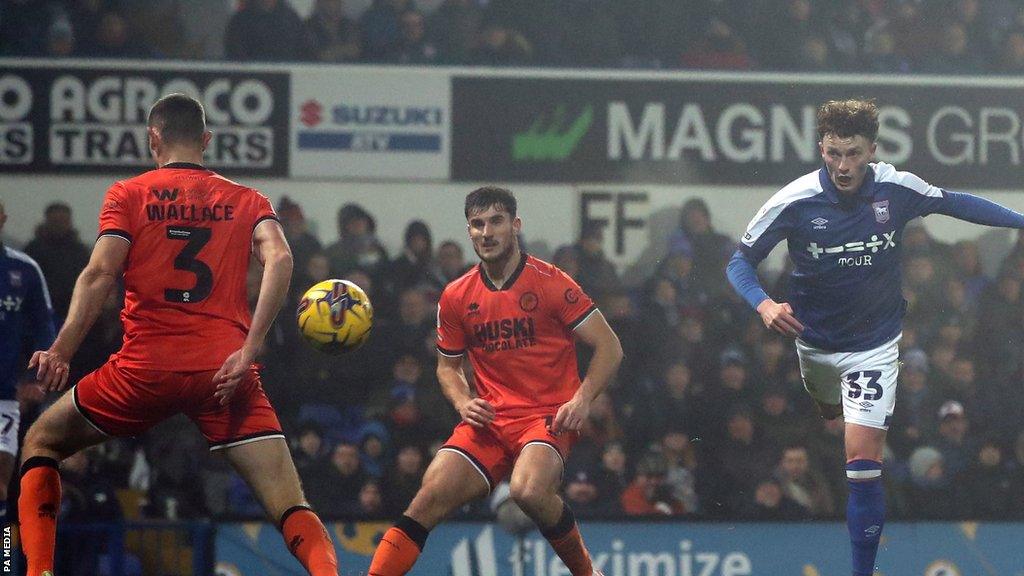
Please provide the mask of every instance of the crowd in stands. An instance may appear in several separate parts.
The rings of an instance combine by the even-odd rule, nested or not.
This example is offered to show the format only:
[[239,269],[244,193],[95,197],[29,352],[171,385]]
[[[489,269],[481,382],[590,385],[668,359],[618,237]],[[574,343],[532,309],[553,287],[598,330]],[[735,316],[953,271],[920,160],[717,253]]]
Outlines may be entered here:
[[[798,520],[839,518],[845,509],[843,422],[821,420],[802,386],[793,343],[768,330],[727,284],[723,270],[736,242],[712,228],[712,216],[701,199],[684,202],[678,228],[666,241],[665,254],[654,273],[638,283],[622,277],[601,250],[601,228],[583,230],[578,242],[544,255],[577,280],[596,301],[621,340],[627,357],[610,389],[595,401],[581,439],[566,463],[564,495],[579,517],[669,516],[737,520]],[[469,270],[477,260],[456,241],[438,242],[425,222],[409,221],[400,251],[389,252],[377,236],[374,216],[357,204],[345,204],[337,211],[337,236],[320,239],[308,230],[301,205],[285,197],[276,206],[296,258],[291,293],[260,358],[264,386],[282,418],[309,501],[327,518],[395,518],[416,493],[424,468],[458,419],[435,381],[434,306],[445,284]],[[888,509],[893,519],[1024,519],[1024,407],[1019,392],[1024,375],[1024,241],[1018,240],[993,278],[983,273],[978,245],[970,240],[946,245],[912,222],[901,241],[906,299],[909,305],[901,346],[903,362],[896,409],[885,454]],[[139,438],[110,441],[65,464],[65,516],[93,521],[118,517],[191,518],[258,518],[262,513],[250,492],[222,460],[208,455],[204,440],[186,420],[176,417]],[[367,291],[376,309],[376,325],[368,345],[354,353],[333,357],[316,352],[302,341],[291,313],[305,288],[329,276],[351,279]],[[71,225],[69,207],[51,204],[26,251],[40,262],[59,314],[67,309],[72,283],[88,251]],[[113,296],[72,364],[74,380],[98,366],[119,346],[118,296]],[[776,300],[784,300],[786,274],[765,281]],[[27,407],[43,400],[26,385],[20,398]],[[468,517],[490,517],[485,504],[463,510]],[[259,266],[252,266],[252,297],[259,285]],[[581,370],[589,355],[580,349]],[[114,493],[122,506],[110,506]]]
[[125,0],[1,0],[0,5],[0,55],[62,57],[217,59],[250,62],[334,62],[505,66],[509,65],[665,69],[702,69],[955,74],[1024,73],[1024,4],[1017,0],[859,0],[832,3],[801,0],[363,0],[358,10],[339,0],[313,0],[305,18],[286,0],[159,0],[132,2]]

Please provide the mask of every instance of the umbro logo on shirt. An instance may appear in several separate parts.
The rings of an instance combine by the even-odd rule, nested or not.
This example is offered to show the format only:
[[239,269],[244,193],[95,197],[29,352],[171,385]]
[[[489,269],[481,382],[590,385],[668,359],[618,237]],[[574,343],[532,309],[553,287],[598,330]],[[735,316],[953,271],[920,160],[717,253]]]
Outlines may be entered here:
[[827,229],[825,225],[829,222],[826,218],[818,217],[810,222],[814,225],[812,229],[818,230],[822,230]]
[[480,313],[480,307],[478,303],[474,302],[468,305],[467,315],[471,316],[476,315]]

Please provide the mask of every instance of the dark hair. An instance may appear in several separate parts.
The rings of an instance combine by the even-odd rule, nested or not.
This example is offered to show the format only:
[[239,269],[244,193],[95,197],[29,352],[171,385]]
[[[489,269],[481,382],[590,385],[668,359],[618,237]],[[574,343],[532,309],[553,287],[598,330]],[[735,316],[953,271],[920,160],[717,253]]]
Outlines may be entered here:
[[468,220],[470,213],[480,210],[484,210],[496,206],[509,212],[511,217],[515,218],[517,213],[517,202],[515,197],[511,191],[504,188],[493,186],[483,186],[466,195],[464,213]]
[[163,97],[156,102],[149,111],[148,126],[158,129],[161,137],[165,143],[173,145],[197,145],[202,143],[203,135],[206,131],[205,112],[201,103],[195,98],[179,93],[173,93]]
[[848,138],[860,135],[871,141],[876,140],[879,128],[878,109],[873,99],[862,100],[854,99],[847,100],[832,100],[824,103],[817,112],[817,128],[819,140],[830,134],[842,138]]
[[412,220],[406,227],[404,235],[404,242],[407,246],[411,241],[413,237],[418,235],[423,237],[426,239],[428,246],[432,246],[432,235],[427,224],[421,220]]
[[66,203],[62,202],[54,202],[47,205],[44,211],[44,215],[48,216],[58,212],[62,212],[70,214],[71,210],[70,206]]

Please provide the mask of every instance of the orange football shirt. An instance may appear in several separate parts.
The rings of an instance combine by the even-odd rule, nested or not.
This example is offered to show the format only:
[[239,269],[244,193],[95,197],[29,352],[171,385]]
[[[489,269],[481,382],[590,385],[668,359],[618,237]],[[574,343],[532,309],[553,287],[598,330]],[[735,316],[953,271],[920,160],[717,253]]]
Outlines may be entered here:
[[437,328],[437,345],[440,353],[454,358],[467,352],[473,365],[478,395],[493,405],[498,414],[512,417],[534,413],[552,412],[570,399],[580,386],[573,330],[597,310],[592,301],[569,276],[555,266],[524,253],[517,270],[499,290],[487,278],[480,264],[445,288],[439,302]]
[[123,347],[114,355],[122,367],[185,372],[218,369],[227,357],[242,346],[251,322],[246,289],[246,280],[252,249],[252,237],[255,226],[265,219],[277,219],[269,200],[254,189],[242,186],[196,164],[175,163],[114,184],[107,192],[99,217],[99,236],[115,236],[131,244],[124,272],[125,306],[121,314],[124,331]]

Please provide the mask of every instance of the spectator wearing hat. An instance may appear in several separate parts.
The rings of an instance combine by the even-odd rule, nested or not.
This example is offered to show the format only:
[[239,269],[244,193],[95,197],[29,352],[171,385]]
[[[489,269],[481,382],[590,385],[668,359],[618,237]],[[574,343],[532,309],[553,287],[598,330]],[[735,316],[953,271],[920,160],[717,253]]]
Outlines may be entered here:
[[[432,234],[427,224],[421,220],[413,220],[405,227],[403,249],[391,262],[388,268],[387,277],[388,290],[390,294],[396,295],[410,288],[422,289],[432,293],[439,293],[444,287],[441,272],[433,256]],[[431,297],[436,302],[436,296]]]
[[952,479],[946,468],[941,451],[932,446],[923,446],[916,449],[909,458],[910,480],[906,493],[908,509],[919,519],[950,519],[958,516],[958,506],[951,483]]
[[80,239],[78,231],[73,227],[72,210],[68,204],[61,202],[55,202],[46,206],[44,213],[44,220],[36,227],[34,239],[26,245],[24,251],[38,264],[44,275],[51,297],[55,316],[62,320],[67,315],[75,282],[89,260],[89,250]]
[[604,233],[604,223],[590,222],[583,226],[578,245],[579,265],[579,275],[577,280],[582,289],[593,298],[598,299],[607,291],[621,288],[621,282],[614,265],[605,255],[603,251]]
[[[377,285],[381,285],[382,277],[387,268],[388,256],[386,251],[376,235],[376,220],[363,207],[355,203],[348,203],[339,208],[337,215],[338,240],[326,248],[332,276],[343,277],[351,269],[359,268],[367,272]],[[384,308],[383,302],[376,302],[377,308]]]
[[955,400],[948,400],[942,404],[938,411],[938,433],[934,445],[942,455],[945,471],[951,478],[964,471],[971,460],[974,452],[969,444],[968,433],[970,426],[963,404]]
[[[615,485],[600,481],[602,474],[599,467],[589,462],[582,462],[576,461],[571,468],[567,469],[563,495],[578,517],[590,517],[607,518],[623,514],[620,499],[621,489],[616,489]],[[611,494],[607,493],[608,488],[612,490]]]
[[389,456],[389,434],[384,424],[374,419],[365,423],[359,430],[357,438],[360,449],[360,460],[362,468],[372,478],[380,478],[384,472],[386,460]]
[[757,399],[750,386],[748,369],[749,363],[747,355],[737,347],[729,347],[720,354],[717,381],[708,393],[711,412],[720,417],[727,414],[731,408],[739,405],[752,406]]
[[696,292],[707,294],[709,298],[716,299],[721,295],[728,292],[725,278],[725,269],[734,248],[734,241],[714,229],[709,208],[706,202],[700,198],[690,198],[683,205],[680,212],[679,227],[668,240],[669,252],[685,243],[689,245],[692,252],[693,270],[693,288]]
[[621,495],[620,501],[625,514],[631,516],[667,516],[682,515],[687,511],[683,502],[676,498],[670,486],[665,483],[668,468],[668,464],[663,454],[656,452],[649,452],[638,462],[633,480]]
[[933,434],[937,428],[936,414],[941,403],[941,398],[929,379],[929,358],[925,351],[919,348],[911,348],[901,354],[900,387],[900,396],[901,410],[894,415],[894,423],[890,428],[890,440],[897,452],[905,456],[925,438]]
[[[298,271],[305,268],[306,263],[313,254],[320,253],[323,249],[322,245],[315,235],[311,233],[301,207],[287,196],[283,196],[279,202],[276,210],[287,240],[293,254],[294,270]],[[326,275],[316,280],[327,279]]]

